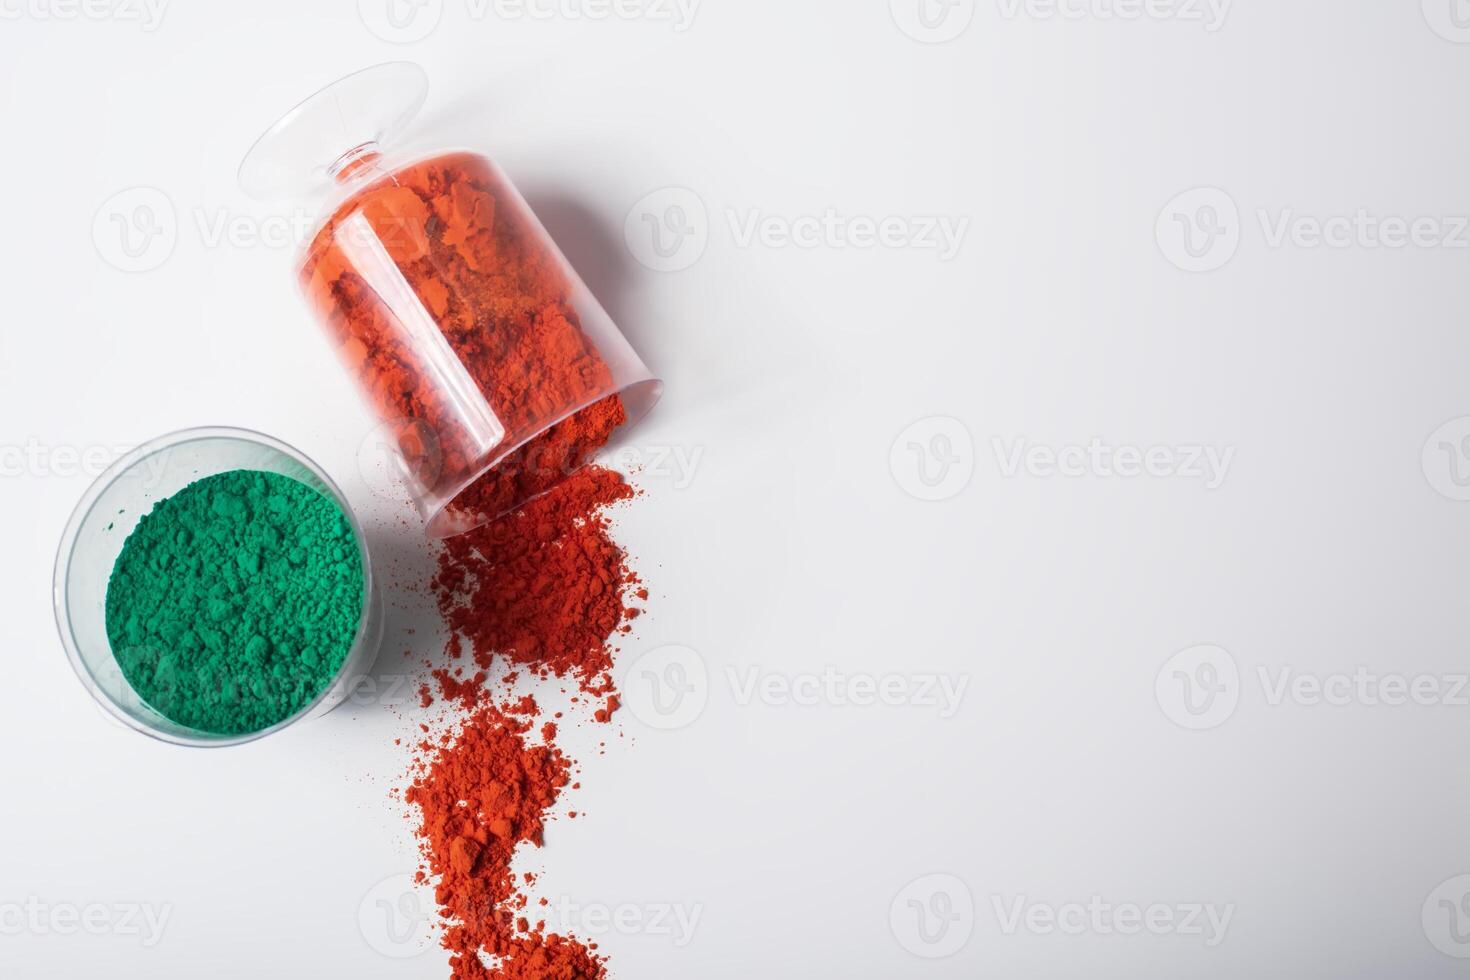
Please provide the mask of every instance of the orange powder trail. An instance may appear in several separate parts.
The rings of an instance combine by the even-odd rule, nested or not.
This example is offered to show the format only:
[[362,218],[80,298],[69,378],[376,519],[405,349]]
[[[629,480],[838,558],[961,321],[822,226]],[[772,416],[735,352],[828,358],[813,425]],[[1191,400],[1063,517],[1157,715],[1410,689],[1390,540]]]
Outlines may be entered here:
[[[577,980],[606,977],[605,961],[595,944],[550,932],[531,910],[527,890],[535,878],[512,873],[513,858],[522,845],[541,846],[546,815],[570,781],[571,762],[554,744],[557,728],[529,697],[499,705],[484,684],[497,657],[515,673],[572,678],[597,700],[592,719],[604,723],[619,704],[612,683],[613,641],[639,613],[634,603],[647,597],[622,548],[612,539],[605,509],[636,494],[619,474],[593,465],[575,473],[557,487],[513,513],[443,544],[432,587],[450,632],[451,667],[434,671],[438,690],[423,689],[426,702],[437,693],[451,711],[464,713],[458,729],[436,741],[421,740],[406,801],[418,810],[417,833],[425,860],[419,879],[433,882],[454,978]],[[462,663],[468,647],[473,666]]]

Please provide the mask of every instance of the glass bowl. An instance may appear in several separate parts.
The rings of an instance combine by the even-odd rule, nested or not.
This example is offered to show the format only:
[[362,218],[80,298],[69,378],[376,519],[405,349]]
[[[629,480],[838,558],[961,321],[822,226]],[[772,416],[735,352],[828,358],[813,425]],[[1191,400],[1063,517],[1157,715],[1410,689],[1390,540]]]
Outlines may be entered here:
[[[241,429],[219,427],[190,429],[166,435],[138,447],[117,461],[91,485],[68,522],[55,564],[53,597],[58,630],[74,671],[103,709],[127,727],[167,742],[184,746],[216,747],[250,742],[281,730],[305,718],[326,714],[347,696],[352,679],[365,675],[375,658],[382,633],[382,614],[365,535],[348,501],[324,471],[294,448],[263,434]],[[353,644],[332,682],[296,713],[267,728],[251,733],[223,735],[199,731],[168,719],[143,700],[125,678],[115,658],[105,629],[105,601],[109,578],[126,539],[153,505],[200,479],[237,469],[261,470],[286,476],[313,488],[337,502],[359,543],[364,585],[362,609]]]

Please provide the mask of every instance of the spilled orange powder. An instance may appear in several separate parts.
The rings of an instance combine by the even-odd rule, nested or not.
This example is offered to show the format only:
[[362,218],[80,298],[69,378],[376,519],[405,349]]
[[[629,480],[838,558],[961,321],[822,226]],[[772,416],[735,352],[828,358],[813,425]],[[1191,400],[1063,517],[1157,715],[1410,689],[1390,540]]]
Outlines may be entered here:
[[[454,978],[579,980],[605,977],[607,967],[595,944],[554,933],[528,913],[531,875],[516,876],[510,869],[521,846],[542,846],[545,816],[569,782],[570,761],[555,746],[558,724],[543,715],[530,695],[510,703],[498,702],[486,684],[497,659],[513,669],[501,679],[512,681],[521,674],[575,678],[580,690],[596,695],[595,722],[607,722],[620,704],[612,682],[613,638],[627,630],[647,592],[629,567],[626,552],[612,539],[606,509],[636,493],[618,473],[590,465],[515,512],[442,544],[432,588],[450,631],[449,666],[434,670],[435,689],[424,686],[420,697],[431,702],[435,696],[464,717],[458,730],[436,741],[420,741],[414,779],[404,798],[419,810],[417,830],[425,860],[420,879],[434,882]],[[466,647],[474,666],[463,665]]]

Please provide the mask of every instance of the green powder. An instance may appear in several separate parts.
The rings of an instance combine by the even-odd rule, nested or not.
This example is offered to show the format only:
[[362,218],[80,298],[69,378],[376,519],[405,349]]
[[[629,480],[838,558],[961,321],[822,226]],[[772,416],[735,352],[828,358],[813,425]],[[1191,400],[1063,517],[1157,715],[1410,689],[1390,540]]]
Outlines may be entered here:
[[238,470],[201,479],[153,507],[127,539],[110,578],[106,601],[106,627],[112,649],[126,679],[146,702],[172,721],[209,733],[235,735],[262,730],[292,715],[330,684],[352,645],[363,605],[363,568],[355,534],[335,501],[300,482],[274,473]]

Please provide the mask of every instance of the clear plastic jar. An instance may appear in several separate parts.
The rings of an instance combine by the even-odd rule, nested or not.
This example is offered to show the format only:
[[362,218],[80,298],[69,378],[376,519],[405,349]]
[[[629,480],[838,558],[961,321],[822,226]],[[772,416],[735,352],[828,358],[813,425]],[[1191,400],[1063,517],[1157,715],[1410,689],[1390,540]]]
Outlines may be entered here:
[[358,72],[322,90],[288,114],[257,143],[241,167],[241,183],[252,196],[269,198],[315,186],[336,198],[299,260],[300,286],[373,412],[389,433],[413,496],[435,538],[464,532],[550,489],[651,408],[662,388],[566,260],[516,189],[488,157],[464,150],[395,161],[382,149],[420,108],[428,83],[418,66],[397,61]]

